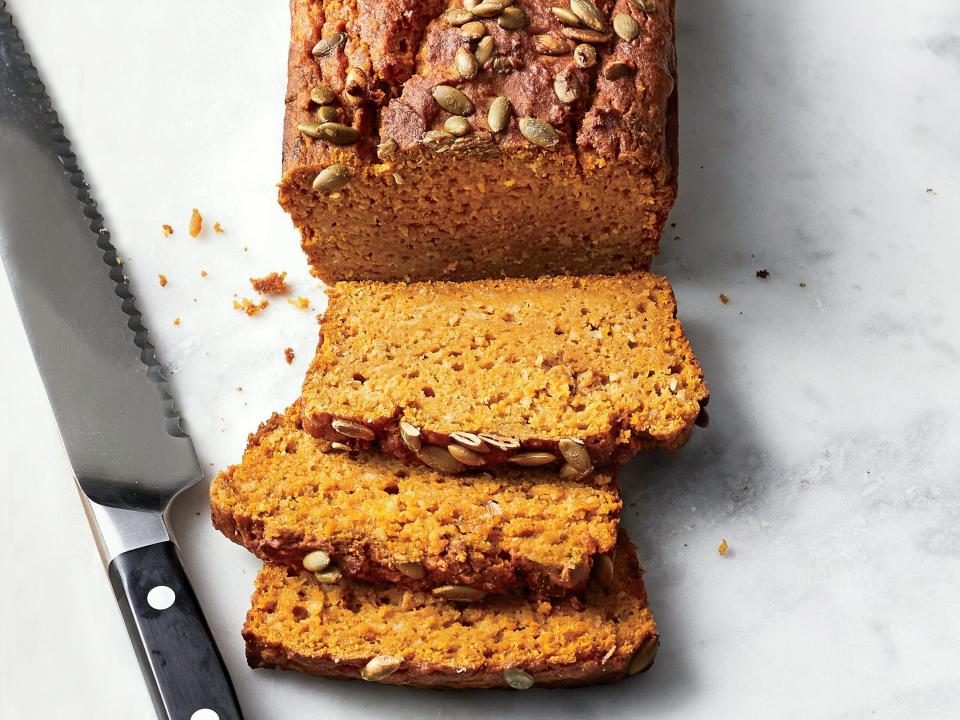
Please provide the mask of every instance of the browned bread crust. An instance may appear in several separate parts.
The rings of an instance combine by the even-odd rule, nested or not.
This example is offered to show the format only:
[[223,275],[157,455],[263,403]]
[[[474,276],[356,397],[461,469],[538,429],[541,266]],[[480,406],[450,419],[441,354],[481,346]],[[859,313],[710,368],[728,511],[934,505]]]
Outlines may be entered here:
[[[291,0],[292,23],[280,203],[291,214],[315,274],[327,281],[350,279],[408,280],[607,273],[647,269],[677,190],[677,106],[673,0],[598,0],[606,40],[591,40],[598,56],[593,67],[578,67],[572,51],[577,42],[565,36],[589,31],[588,27],[568,28],[550,9],[568,1],[518,0],[511,5],[528,20],[519,30],[505,30],[496,18],[478,19],[495,50],[471,78],[462,77],[455,64],[458,50],[476,56],[480,48],[442,15],[448,8],[463,9],[460,0],[362,0],[353,4],[333,0]],[[354,144],[340,145],[306,135],[298,127],[320,121],[314,89],[322,86],[330,91],[326,112],[358,135]],[[468,98],[469,133],[459,138],[443,132],[450,114],[433,98],[436,86],[454,87]],[[320,172],[338,164],[349,178],[347,185],[316,191],[311,186]],[[521,117],[545,123],[553,146],[538,146],[520,131]],[[488,117],[494,99],[506,97],[512,106],[506,129],[494,132]],[[612,31],[612,18],[627,14],[637,22],[637,36],[627,41]],[[543,37],[565,48],[556,55],[543,53]],[[328,40],[327,51],[314,49],[321,40]]]
[[621,504],[613,473],[596,473],[589,482],[559,481],[545,473],[508,472],[496,475],[449,478],[425,467],[406,468],[395,459],[369,452],[351,457],[342,452],[323,452],[323,444],[299,428],[300,407],[294,405],[283,415],[275,415],[250,437],[242,462],[217,475],[210,487],[212,522],[225,535],[263,559],[301,570],[305,555],[318,550],[328,553],[336,567],[349,576],[421,589],[445,585],[464,585],[494,594],[520,587],[545,595],[561,595],[584,588],[596,556],[613,550]]
[[641,449],[659,447],[673,451],[687,440],[709,397],[700,367],[676,317],[676,302],[667,279],[646,273],[626,275],[397,284],[339,283],[329,291],[330,301],[322,322],[322,340],[303,387],[303,427],[314,436],[363,448],[377,447],[409,464],[424,463],[448,472],[538,466],[556,471],[565,479],[583,475],[592,467],[625,460]]
[[613,571],[606,583],[594,582],[583,597],[541,600],[512,596],[493,596],[473,604],[447,602],[430,594],[345,580],[337,586],[320,586],[310,573],[289,571],[282,566],[266,564],[258,577],[243,633],[250,667],[290,669],[335,678],[359,678],[366,668],[366,679],[401,685],[454,688],[507,687],[530,681],[537,687],[581,685],[608,682],[646,670],[653,663],[659,639],[632,544],[623,536],[618,545]]

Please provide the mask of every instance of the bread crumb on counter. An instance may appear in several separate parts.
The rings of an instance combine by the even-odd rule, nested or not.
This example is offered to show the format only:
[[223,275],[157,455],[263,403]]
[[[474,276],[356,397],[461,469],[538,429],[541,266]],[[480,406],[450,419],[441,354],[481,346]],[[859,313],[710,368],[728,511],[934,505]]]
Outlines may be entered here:
[[309,302],[308,298],[301,296],[295,297],[297,298],[287,300],[288,303],[300,310],[304,310],[304,311],[309,309]]
[[801,281],[799,284],[799,287],[802,288],[806,288],[807,286],[806,282]]
[[257,304],[248,298],[241,298],[241,300],[233,300],[233,305],[234,309],[244,311],[248,316],[252,316],[256,315],[265,309],[270,304],[266,299]]
[[162,274],[158,274],[158,280],[161,287],[166,287],[168,283],[168,279],[167,276],[161,273]]
[[202,217],[197,208],[193,208],[189,222],[189,233],[191,237],[195,238],[200,235],[202,228]]
[[719,298],[722,304],[727,304],[730,302],[730,298],[724,293],[720,293]]
[[295,354],[294,350],[290,347],[286,347],[283,352],[286,361],[288,365],[292,364],[295,358]]
[[221,234],[225,232],[220,222],[216,222],[213,227],[215,233]]
[[171,236],[174,232],[173,227],[168,224],[162,224],[162,232],[165,237]]
[[729,547],[727,539],[722,539],[722,540],[718,548],[718,553],[722,558],[727,552]]
[[290,289],[285,279],[288,273],[284,272],[280,273],[272,272],[267,275],[259,278],[250,278],[250,282],[253,289],[258,293],[262,295],[280,295],[287,294]]
[[207,271],[203,270],[201,270],[200,274],[201,278],[206,278],[208,275]]
[[174,319],[172,324],[175,326],[179,326],[181,324],[181,320],[179,316]]
[[767,279],[771,273],[766,269],[761,269],[756,271],[756,277],[762,279]]

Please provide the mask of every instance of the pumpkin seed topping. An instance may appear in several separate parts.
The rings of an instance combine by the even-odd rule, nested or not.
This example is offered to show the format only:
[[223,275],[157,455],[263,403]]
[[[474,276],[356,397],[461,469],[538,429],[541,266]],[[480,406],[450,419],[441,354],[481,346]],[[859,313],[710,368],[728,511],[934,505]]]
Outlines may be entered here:
[[445,150],[453,143],[455,138],[449,133],[442,130],[432,130],[425,133],[420,143],[427,148],[436,152],[441,152]]
[[597,31],[604,31],[607,26],[605,21],[596,5],[590,0],[570,0],[570,10],[588,27]]
[[331,105],[335,103],[337,96],[336,94],[329,86],[321,84],[312,88],[310,92],[310,99],[315,103],[322,106],[327,105]]
[[475,467],[484,465],[486,461],[484,457],[481,453],[476,452],[456,443],[453,443],[446,447],[448,451],[453,458],[464,465]]
[[317,58],[324,58],[329,56],[335,52],[338,48],[346,43],[347,39],[347,35],[341,32],[336,32],[324,36],[312,49],[312,55]]
[[563,55],[569,51],[569,43],[565,40],[549,34],[542,34],[533,36],[533,42],[534,48],[539,54],[548,55]]
[[614,61],[603,67],[603,76],[608,80],[615,80],[627,77],[633,74],[633,69],[625,63],[620,61]]
[[320,172],[313,181],[312,186],[315,191],[322,192],[331,192],[341,188],[349,182],[351,175],[350,171],[345,165],[337,163],[329,166]]
[[329,585],[338,584],[342,579],[342,573],[339,568],[333,567],[332,566],[323,571],[313,573],[318,582],[324,585]]
[[333,429],[340,434],[352,438],[362,440],[372,440],[376,437],[374,431],[360,423],[340,418],[334,418],[331,423]]
[[536,467],[550,464],[556,461],[556,456],[551,453],[543,451],[528,451],[515,454],[509,458],[509,462],[524,467]]
[[415,453],[419,452],[422,445],[421,432],[419,428],[405,421],[400,421],[399,428],[401,439],[406,447]]
[[382,161],[388,160],[394,156],[398,148],[397,142],[391,138],[389,138],[378,144],[376,150],[378,159]]
[[504,10],[504,5],[496,0],[483,0],[469,11],[476,17],[483,18],[493,18],[499,16]]
[[[521,134],[530,142],[541,147],[553,147],[559,142],[555,131],[553,127],[544,121],[531,117],[524,117],[519,120],[519,126]],[[548,453],[544,453],[552,458],[554,457]]]
[[610,33],[602,32],[584,28],[564,28],[560,31],[564,36],[575,41],[596,44],[603,44],[608,42],[611,38]]
[[565,25],[571,27],[579,27],[581,24],[579,17],[570,10],[566,8],[558,7],[552,7],[551,10],[554,15]]
[[576,66],[584,69],[592,67],[597,63],[597,51],[592,45],[586,44],[579,44],[574,50],[573,55]]
[[507,451],[520,448],[521,444],[518,438],[488,433],[479,433],[478,436],[488,444],[493,446],[501,450]]
[[328,122],[317,125],[315,137],[339,145],[350,145],[356,143],[359,139],[360,135],[359,131],[352,127],[344,124],[333,122]]
[[512,31],[519,30],[526,26],[530,20],[524,10],[518,7],[507,7],[497,21],[499,26],[504,29]]
[[559,477],[564,480],[576,480],[582,477],[585,473],[579,471],[576,467],[569,463],[564,463],[558,472]]
[[467,432],[457,431],[450,434],[451,440],[469,449],[482,453],[490,452],[483,439],[478,434]]
[[464,602],[472,602],[480,600],[484,598],[486,594],[484,591],[468,586],[460,585],[447,585],[433,588],[432,595],[448,600]]
[[475,56],[465,47],[459,47],[455,55],[454,65],[459,75],[465,79],[471,79],[476,76],[479,69],[479,64]]
[[462,37],[468,40],[478,40],[487,34],[486,28],[482,22],[475,20],[463,24],[460,28]]
[[580,90],[580,85],[575,75],[559,74],[555,77],[553,85],[554,91],[557,97],[562,103],[567,104],[573,103],[579,96]]
[[[504,96],[498,96],[491,103],[488,113],[488,123],[489,127],[492,132],[502,132],[508,128],[511,112],[511,104],[509,99]],[[481,435],[481,439],[487,439]]]
[[534,677],[530,674],[519,668],[506,668],[502,674],[503,678],[509,687],[518,690],[525,690],[531,688],[534,684]]
[[329,554],[321,550],[317,550],[307,554],[302,560],[302,564],[305,570],[316,573],[323,571],[330,565],[330,559]]
[[471,115],[474,111],[474,106],[472,102],[463,92],[458,89],[448,85],[436,85],[432,91],[432,95],[439,106],[443,109],[452,114],[466,116]]
[[475,54],[476,59],[479,66],[482,67],[487,63],[494,54],[495,46],[494,39],[490,36],[486,36],[479,41]]
[[339,115],[336,107],[329,105],[325,105],[317,108],[315,115],[317,119],[320,123],[337,122],[339,121]]
[[633,4],[646,13],[650,13],[655,11],[655,4],[654,0],[632,0]]
[[401,659],[393,656],[385,655],[378,655],[370,660],[361,671],[361,678],[367,681],[377,681],[385,678],[397,671],[400,667],[402,663]]
[[422,563],[418,562],[402,562],[397,564],[397,570],[404,575],[413,579],[423,579],[427,573]]
[[636,19],[631,15],[623,13],[617,13],[613,19],[613,25],[615,33],[623,40],[629,42],[637,38],[640,32],[640,26]]
[[459,27],[473,20],[473,14],[468,10],[464,8],[455,8],[447,11],[442,17],[447,23],[455,27]]
[[449,473],[458,473],[464,470],[465,466],[454,458],[448,450],[444,447],[429,445],[422,448],[417,456],[419,460],[429,467],[442,472]]
[[588,451],[584,444],[581,440],[574,438],[565,438],[558,441],[558,449],[561,455],[569,464],[573,466],[582,473],[588,472],[592,466],[592,462]]
[[469,121],[465,117],[458,115],[452,115],[445,120],[444,125],[444,130],[455,137],[462,137],[468,134],[472,131],[472,126]]

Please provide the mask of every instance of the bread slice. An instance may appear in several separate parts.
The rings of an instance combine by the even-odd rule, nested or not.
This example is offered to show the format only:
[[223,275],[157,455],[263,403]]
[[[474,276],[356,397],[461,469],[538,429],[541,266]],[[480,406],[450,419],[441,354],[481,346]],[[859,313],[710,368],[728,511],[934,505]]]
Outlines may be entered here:
[[584,597],[542,600],[513,596],[491,596],[477,603],[452,603],[429,594],[386,585],[373,585],[344,579],[337,585],[320,585],[311,574],[268,563],[260,572],[243,632],[248,661],[252,667],[291,669],[334,678],[362,678],[393,684],[448,688],[562,686],[609,682],[651,667],[659,640],[632,544],[622,535],[610,575],[591,584]]
[[450,473],[468,469],[540,466],[560,472],[561,477],[574,479],[599,464],[624,461],[640,449],[658,447],[673,451],[685,442],[709,397],[700,368],[676,315],[676,302],[667,279],[647,273],[625,275],[419,283],[340,282],[329,291],[330,302],[321,322],[321,342],[302,389],[303,427],[314,436],[363,448],[377,446],[408,463],[424,463]]
[[[677,103],[673,0],[597,0],[599,33],[583,25],[568,27],[550,8],[569,4],[532,0],[473,20],[466,28],[461,3],[444,0],[361,1],[293,0],[280,202],[293,219],[314,272],[327,282],[348,279],[413,280],[608,273],[648,269],[677,189]],[[611,28],[614,14],[632,17],[619,36]]]
[[589,482],[561,481],[545,473],[505,472],[452,478],[423,466],[411,467],[380,453],[323,452],[324,444],[299,428],[299,407],[295,404],[282,415],[275,415],[250,437],[242,462],[217,475],[210,488],[213,523],[222,532],[263,559],[301,569],[305,555],[319,550],[327,553],[340,571],[350,576],[422,589],[447,585],[469,587],[483,592],[501,593],[521,585],[543,594],[563,594],[586,585],[595,556],[614,549],[621,503],[612,472],[597,472]]

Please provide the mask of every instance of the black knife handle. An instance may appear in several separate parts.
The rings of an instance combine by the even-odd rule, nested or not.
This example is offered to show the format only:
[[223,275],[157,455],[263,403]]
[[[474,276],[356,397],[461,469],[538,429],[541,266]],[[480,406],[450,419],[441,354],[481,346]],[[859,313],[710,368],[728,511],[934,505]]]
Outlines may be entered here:
[[108,573],[151,694],[159,720],[243,720],[233,686],[196,597],[182,566],[177,548],[173,542],[166,541],[131,550],[118,556],[109,564]]

